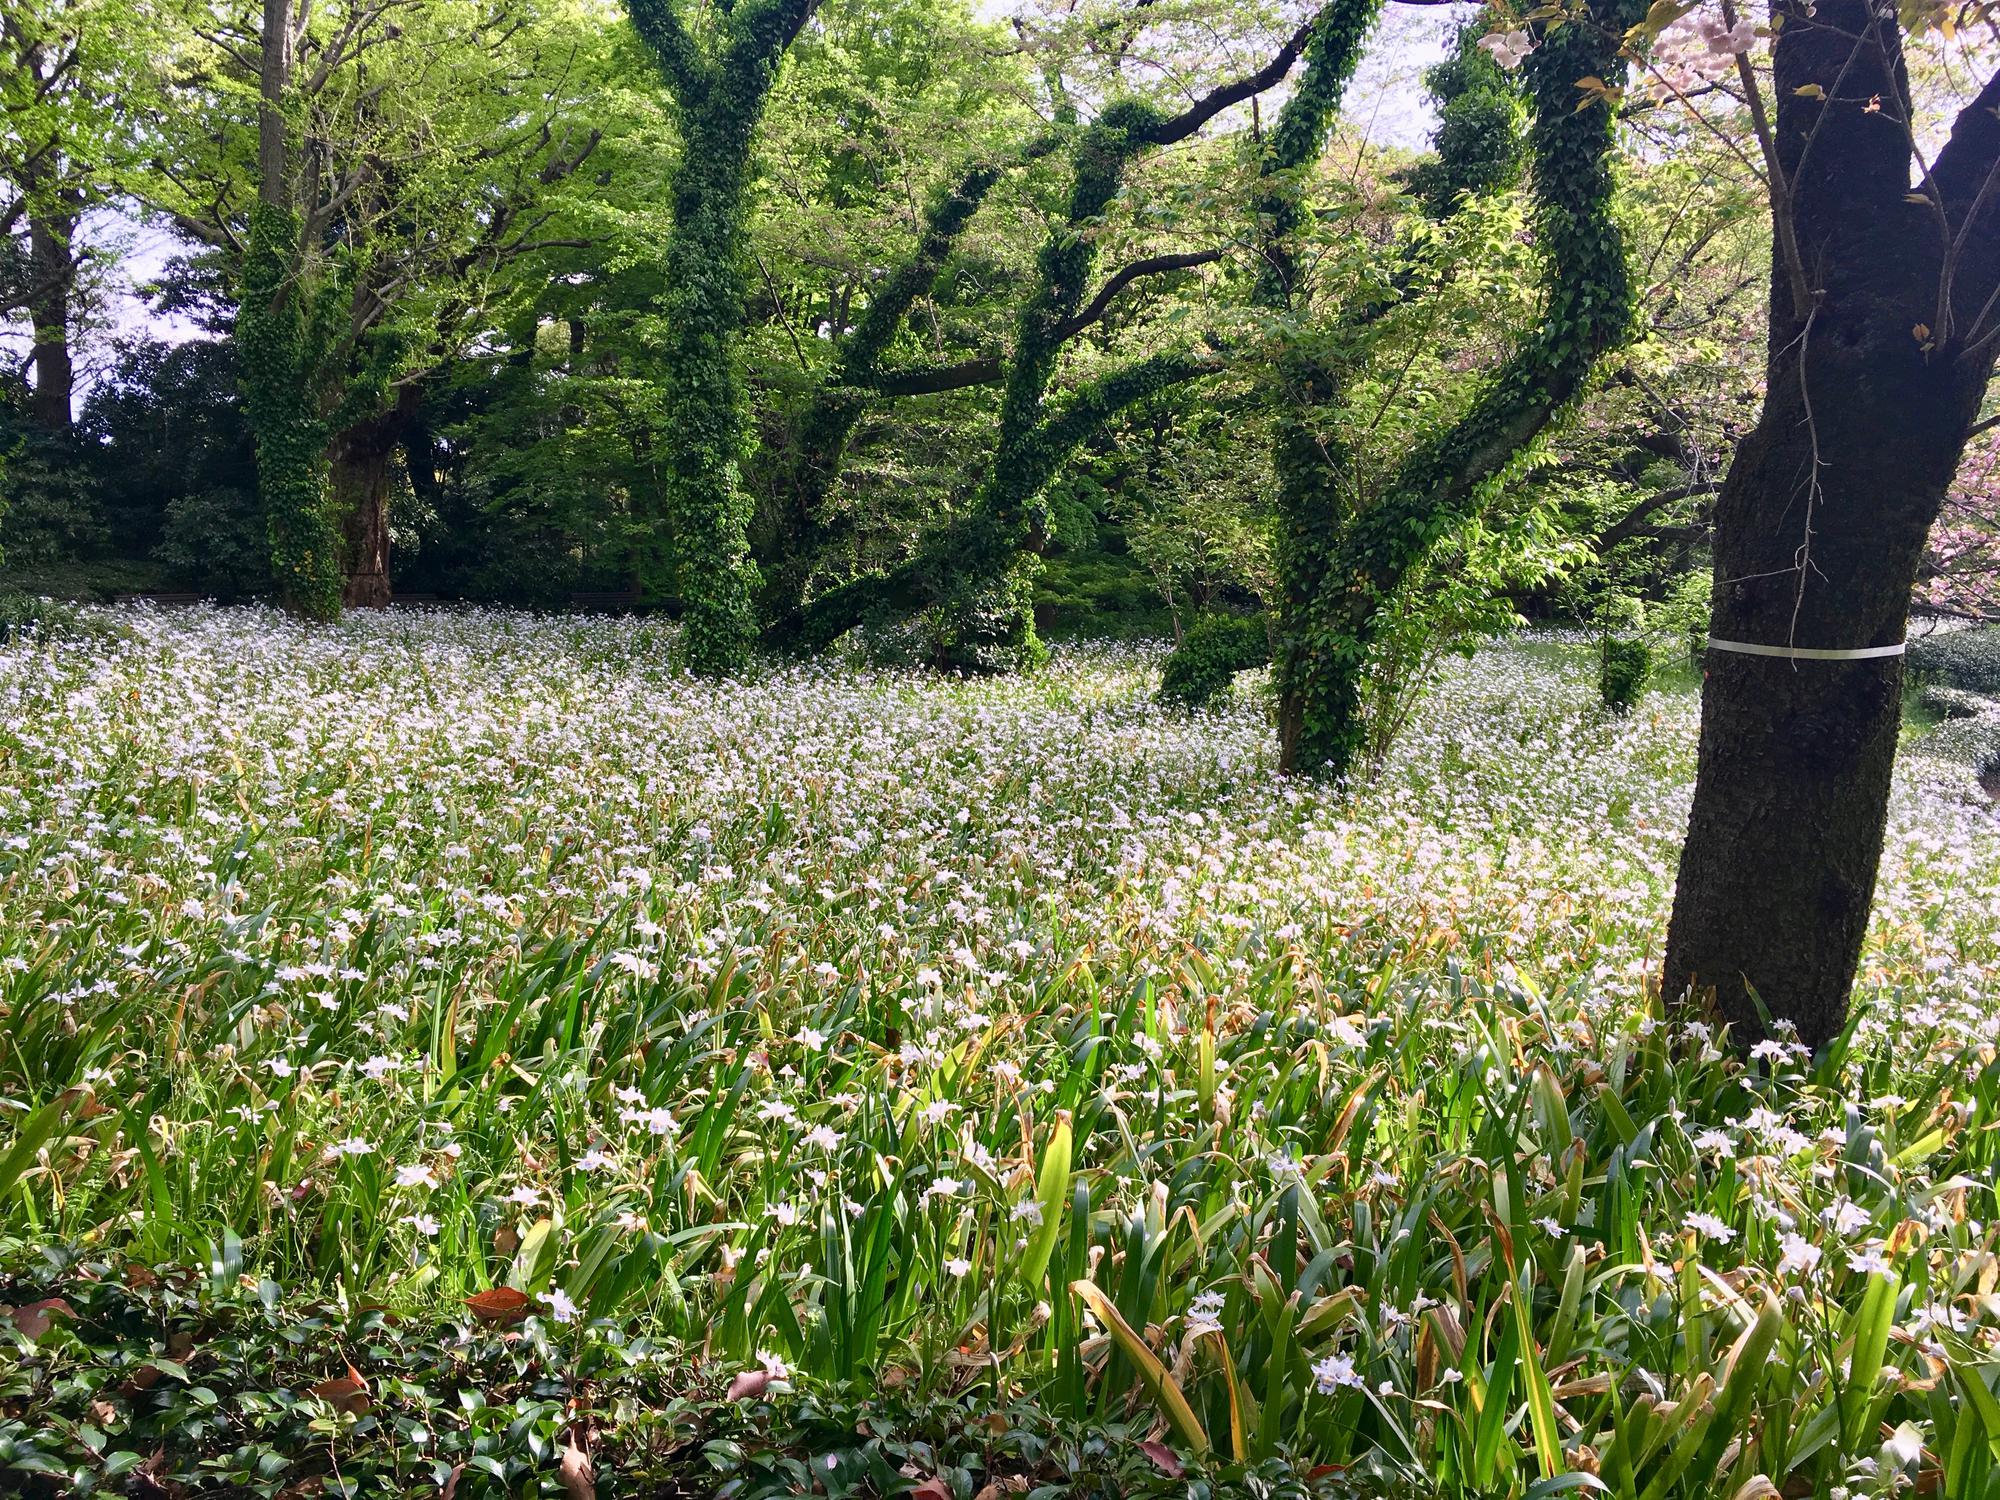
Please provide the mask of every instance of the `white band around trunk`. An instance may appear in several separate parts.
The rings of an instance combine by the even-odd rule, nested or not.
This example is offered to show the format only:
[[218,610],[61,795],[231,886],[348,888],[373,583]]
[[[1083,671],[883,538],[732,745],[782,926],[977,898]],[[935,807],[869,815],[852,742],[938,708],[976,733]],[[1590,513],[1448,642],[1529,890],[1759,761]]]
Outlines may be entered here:
[[1907,643],[1851,650],[1799,648],[1731,641],[1710,637],[1707,642],[1709,649],[1754,656],[1796,660],[1829,661],[1855,661],[1899,657],[1906,653]]

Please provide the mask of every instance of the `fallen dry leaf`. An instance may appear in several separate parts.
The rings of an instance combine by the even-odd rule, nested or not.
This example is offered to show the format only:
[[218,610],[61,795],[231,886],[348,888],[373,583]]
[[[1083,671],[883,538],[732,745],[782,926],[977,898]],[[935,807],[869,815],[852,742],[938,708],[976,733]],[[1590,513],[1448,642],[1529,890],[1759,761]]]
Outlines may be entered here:
[[325,1400],[339,1412],[357,1416],[364,1415],[372,1408],[368,1384],[350,1364],[346,1375],[320,1382],[310,1388],[310,1394]]
[[74,1319],[76,1315],[72,1307],[64,1299],[52,1298],[14,1308],[0,1308],[0,1316],[4,1316],[31,1342],[36,1342],[48,1332],[54,1318]]
[[516,1324],[525,1319],[531,1300],[522,1292],[514,1288],[498,1287],[466,1297],[466,1305],[476,1318],[484,1322],[500,1325]]

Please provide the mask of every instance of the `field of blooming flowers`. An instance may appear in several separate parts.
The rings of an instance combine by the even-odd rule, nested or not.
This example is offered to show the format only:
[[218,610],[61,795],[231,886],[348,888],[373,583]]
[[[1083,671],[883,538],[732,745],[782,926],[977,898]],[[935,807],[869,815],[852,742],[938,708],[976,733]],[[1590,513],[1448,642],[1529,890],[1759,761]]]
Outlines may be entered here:
[[[1346,792],[1280,781],[1257,694],[1197,718],[1154,706],[1155,651],[1075,648],[1033,680],[962,682],[812,664],[717,687],[676,676],[655,626],[480,612],[388,613],[311,631],[262,612],[199,610],[108,614],[114,634],[0,645],[0,1255],[18,1308],[0,1336],[0,1474],[177,1494],[126,1433],[192,1424],[218,1488],[303,1493],[572,1493],[579,1463],[617,1490],[610,1429],[572,1378],[512,1428],[385,1370],[387,1327],[426,1325],[528,1367],[663,1367],[679,1389],[769,1415],[855,1390],[1049,1422],[1118,1436],[1157,1476],[1275,1474],[1319,1491],[1454,1496],[2000,1495],[2000,1205],[2000,825],[1965,765],[1909,748],[1900,778],[1858,1025],[1827,1057],[1769,1042],[1745,1062],[1647,996],[1692,769],[1694,701],[1684,685],[1605,716],[1582,648],[1498,646],[1453,669],[1380,775]],[[268,1334],[332,1360],[312,1387],[236,1394],[154,1305],[169,1290],[187,1307],[240,1296],[352,1335]],[[884,1464],[866,1423],[838,1426],[772,1492],[1058,1493],[1043,1456]],[[89,1300],[149,1300],[135,1351],[88,1354]],[[747,1495],[738,1439],[685,1461]],[[314,1457],[251,1441],[293,1421]],[[378,1473],[365,1454],[393,1435],[403,1456]]]

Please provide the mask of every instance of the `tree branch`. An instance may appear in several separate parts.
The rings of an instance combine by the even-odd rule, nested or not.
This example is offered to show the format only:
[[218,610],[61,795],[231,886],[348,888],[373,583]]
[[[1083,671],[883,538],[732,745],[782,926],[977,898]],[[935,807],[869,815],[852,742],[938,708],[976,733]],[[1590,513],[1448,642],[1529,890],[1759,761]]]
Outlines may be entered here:
[[1648,519],[1666,506],[1691,497],[1719,492],[1721,481],[1712,480],[1692,483],[1658,492],[1642,500],[1615,523],[1599,534],[1596,544],[1600,555],[1643,531]]
[[709,71],[675,7],[675,0],[626,0],[625,7],[636,31],[654,54],[672,91],[683,105],[690,103],[706,86]]
[[1195,268],[1221,260],[1226,252],[1223,246],[1202,251],[1154,256],[1128,264],[1110,277],[1094,299],[1074,318],[1060,326],[1058,338],[1065,341],[1103,318],[1117,295],[1134,282],[1145,277]]
[[1170,146],[1188,138],[1225,110],[1272,88],[1286,77],[1320,22],[1324,7],[1299,28],[1265,67],[1241,79],[1217,87],[1181,114],[1160,122],[1143,133],[1146,141],[1158,146]]

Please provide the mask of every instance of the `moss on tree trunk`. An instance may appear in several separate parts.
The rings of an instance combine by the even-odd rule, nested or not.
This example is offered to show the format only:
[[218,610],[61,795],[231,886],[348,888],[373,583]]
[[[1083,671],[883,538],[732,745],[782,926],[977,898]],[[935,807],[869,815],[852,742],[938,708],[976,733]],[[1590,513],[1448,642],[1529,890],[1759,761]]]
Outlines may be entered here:
[[1645,9],[1634,0],[1598,0],[1587,12],[1546,25],[1526,66],[1533,107],[1531,137],[1535,223],[1543,254],[1545,298],[1535,330],[1489,382],[1464,419],[1413,452],[1380,495],[1361,504],[1341,444],[1315,424],[1311,414],[1335,373],[1306,361],[1294,361],[1286,376],[1297,396],[1279,437],[1281,597],[1277,655],[1282,763],[1289,770],[1318,775],[1344,775],[1363,748],[1362,690],[1369,653],[1404,581],[1440,540],[1476,510],[1490,481],[1580,390],[1598,357],[1628,332],[1632,301],[1621,235],[1612,213],[1613,108],[1580,92],[1582,80],[1620,76],[1622,37]]
[[264,509],[278,603],[304,618],[324,620],[338,616],[342,596],[341,539],[330,506],[326,423],[319,408],[313,343],[297,281],[296,255],[300,229],[295,213],[262,201],[250,209],[236,340],[243,377],[245,413],[254,441],[259,491]]

